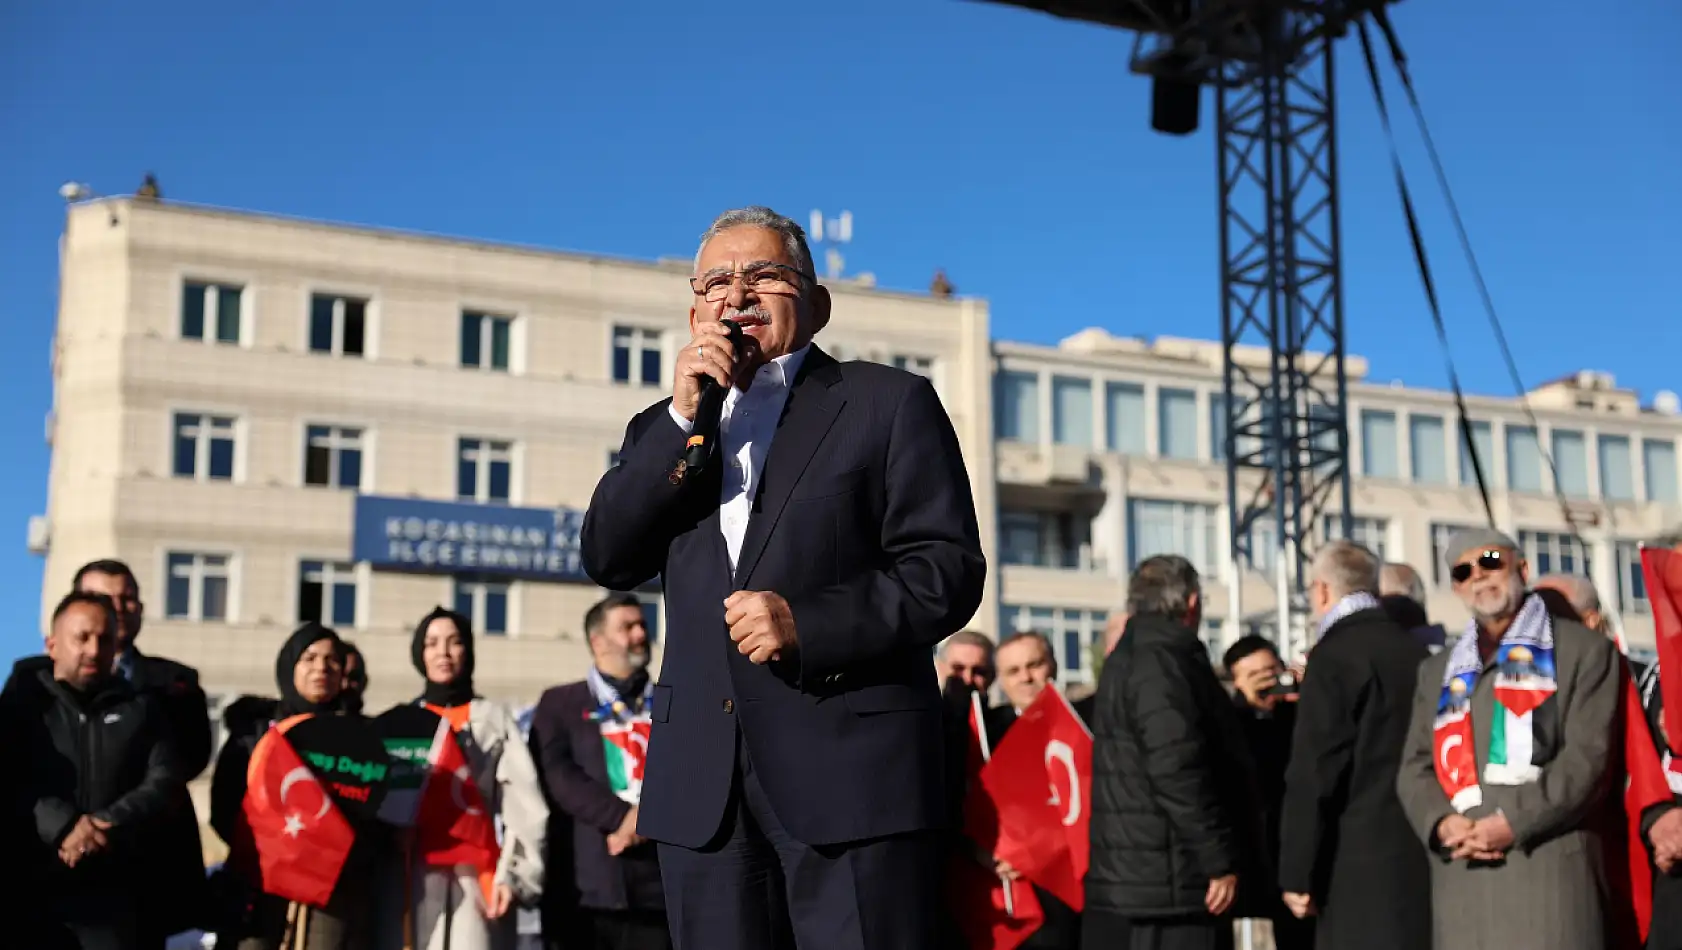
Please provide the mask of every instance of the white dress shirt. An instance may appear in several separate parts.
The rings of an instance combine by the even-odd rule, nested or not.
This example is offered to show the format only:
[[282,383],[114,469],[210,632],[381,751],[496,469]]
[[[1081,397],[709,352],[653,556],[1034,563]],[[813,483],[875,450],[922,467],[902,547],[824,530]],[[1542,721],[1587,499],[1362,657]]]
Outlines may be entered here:
[[[732,570],[736,568],[752,505],[788,394],[809,349],[809,345],[768,362],[756,371],[749,391],[733,387],[725,398],[720,425],[720,457],[728,462],[723,474],[720,496],[720,523]],[[686,433],[691,432],[693,424],[669,405],[670,418]]]

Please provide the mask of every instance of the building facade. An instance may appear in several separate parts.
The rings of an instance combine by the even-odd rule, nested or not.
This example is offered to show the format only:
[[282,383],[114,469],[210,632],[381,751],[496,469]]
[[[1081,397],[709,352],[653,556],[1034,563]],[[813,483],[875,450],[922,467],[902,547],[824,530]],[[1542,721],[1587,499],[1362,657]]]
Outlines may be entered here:
[[[669,394],[674,353],[689,339],[690,262],[633,262],[119,198],[71,206],[62,245],[47,511],[32,524],[32,542],[45,556],[43,611],[50,611],[80,564],[102,556],[125,559],[137,572],[147,609],[141,648],[197,666],[213,702],[246,693],[274,695],[274,656],[287,634],[304,620],[320,620],[356,642],[369,660],[371,709],[416,696],[421,683],[409,660],[412,627],[437,604],[470,614],[478,631],[476,686],[487,695],[531,703],[545,687],[580,678],[588,665],[582,614],[603,592],[581,574],[576,531],[599,476],[612,464],[632,415]],[[865,281],[830,281],[835,316],[818,343],[842,356],[891,362],[930,376],[952,415],[970,470],[985,537],[993,537],[989,331],[985,303],[875,290]],[[641,592],[657,642],[665,620],[657,588]],[[983,615],[997,615],[991,591]]]
[[[1054,346],[996,342],[995,405],[1000,630],[1033,629],[1051,634],[1066,682],[1090,681],[1093,637],[1119,603],[1123,580],[1142,557],[1168,552],[1184,555],[1206,576],[1205,638],[1216,653],[1246,631],[1273,635],[1277,546],[1271,524],[1256,527],[1254,563],[1234,563],[1229,553],[1220,344],[1163,337],[1151,343],[1089,329]],[[1618,613],[1632,650],[1651,650],[1653,628],[1639,566],[1638,543],[1682,521],[1677,455],[1682,426],[1673,395],[1663,394],[1652,409],[1604,373],[1585,372],[1538,387],[1527,396],[1534,423],[1519,399],[1468,397],[1468,409],[1497,520],[1524,547],[1534,573],[1567,572],[1592,577],[1607,609]],[[1427,584],[1431,617],[1457,631],[1467,616],[1449,588],[1443,548],[1454,529],[1486,521],[1451,394],[1367,381],[1365,359],[1347,357],[1353,537],[1388,560],[1414,565]],[[1319,530],[1322,538],[1339,534],[1342,520],[1330,513]],[[1245,349],[1234,358],[1266,366],[1267,352]],[[1558,496],[1566,498],[1577,535],[1563,513]]]
[[[46,559],[42,606],[49,611],[81,563],[115,555],[135,567],[148,609],[142,648],[196,665],[214,698],[273,692],[273,656],[298,622],[316,618],[356,641],[370,661],[372,708],[415,696],[421,684],[408,659],[412,624],[438,603],[469,613],[480,633],[476,682],[484,693],[524,703],[587,668],[581,615],[602,593],[578,569],[576,531],[595,484],[618,450],[628,418],[670,391],[673,356],[687,339],[690,261],[635,262],[120,198],[72,206],[63,237],[48,502],[30,537]],[[878,290],[867,280],[830,281],[836,316],[817,342],[837,358],[886,361],[931,377],[953,419],[968,465],[990,567],[987,593],[972,628],[991,634],[1031,628],[1051,636],[1065,685],[1091,681],[1092,645],[1122,599],[1126,575],[1143,556],[1185,554],[1207,577],[1205,638],[1216,652],[1247,630],[1267,632],[1275,609],[1275,542],[1258,534],[1253,564],[1230,562],[1219,344],[1167,338],[1146,342],[1089,329],[1054,346],[991,341],[985,302]],[[1636,543],[1682,520],[1677,456],[1682,425],[1671,398],[1650,409],[1604,374],[1584,372],[1529,393],[1534,423],[1517,399],[1469,399],[1498,520],[1522,542],[1536,570],[1589,574],[1637,649],[1652,644]],[[1441,547],[1452,529],[1484,520],[1448,394],[1366,381],[1364,360],[1348,358],[1350,457],[1355,537],[1388,559],[1416,565],[1428,583],[1433,617],[1456,627],[1465,617],[1448,588]],[[641,592],[656,637],[666,624],[657,588]],[[1587,545],[1577,543],[1554,494],[1557,484]]]

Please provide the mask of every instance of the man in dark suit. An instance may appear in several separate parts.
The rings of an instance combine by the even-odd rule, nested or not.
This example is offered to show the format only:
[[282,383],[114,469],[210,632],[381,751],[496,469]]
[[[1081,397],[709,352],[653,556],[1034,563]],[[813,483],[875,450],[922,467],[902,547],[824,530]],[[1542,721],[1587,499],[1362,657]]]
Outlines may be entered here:
[[585,615],[584,629],[595,662],[587,679],[546,690],[533,713],[529,744],[541,771],[550,814],[543,907],[545,944],[553,950],[665,950],[670,947],[655,847],[636,833],[641,781],[640,757],[649,724],[649,647],[643,607],[634,595],[615,593],[594,604]]
[[1331,541],[1315,557],[1308,597],[1319,624],[1310,672],[1302,684],[1283,802],[1279,881],[1286,903],[1298,917],[1318,916],[1317,945],[1325,949],[1354,946],[1411,950],[1431,943],[1431,904],[1428,860],[1418,844],[1395,789],[1419,666],[1430,655],[1426,646],[1389,616],[1378,597],[1380,563],[1374,554],[1351,541]]
[[[838,363],[810,341],[830,320],[830,296],[816,281],[802,228],[767,208],[749,208],[722,214],[704,236],[692,279],[691,340],[675,361],[673,395],[636,416],[627,428],[619,463],[602,477],[582,529],[583,566],[605,588],[625,590],[662,576],[671,629],[652,703],[653,727],[636,832],[658,841],[670,929],[678,950],[790,948],[913,950],[934,945],[939,891],[937,830],[945,824],[941,707],[929,651],[973,617],[986,573],[968,478],[952,426],[927,378],[874,363]],[[698,471],[680,463],[692,435],[715,441],[698,409],[707,377],[727,389],[717,439]],[[746,333],[737,349],[720,319],[735,320]]]
[[[73,590],[106,595],[114,603],[119,620],[115,672],[138,693],[152,696],[162,711],[181,775],[188,781],[202,773],[210,758],[212,739],[207,702],[196,669],[171,660],[142,654],[134,644],[143,624],[144,608],[137,580],[128,565],[120,560],[102,559],[83,565],[73,578]],[[205,898],[205,870],[198,821],[189,794],[178,788],[171,815],[157,833],[158,872],[139,884],[154,896],[143,905],[147,915],[143,922],[150,934],[159,938],[200,926]]]

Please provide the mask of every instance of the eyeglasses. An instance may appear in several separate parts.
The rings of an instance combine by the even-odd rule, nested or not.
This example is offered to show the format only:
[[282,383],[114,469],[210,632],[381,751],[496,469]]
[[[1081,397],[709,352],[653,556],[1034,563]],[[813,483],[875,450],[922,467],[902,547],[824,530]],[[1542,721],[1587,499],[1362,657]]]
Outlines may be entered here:
[[1456,563],[1450,569],[1450,576],[1454,583],[1463,583],[1472,577],[1474,565],[1486,573],[1495,573],[1500,571],[1506,566],[1507,558],[1502,551],[1491,549],[1483,551],[1473,562]]
[[802,282],[814,279],[791,266],[774,263],[763,263],[735,272],[717,272],[689,279],[693,292],[708,302],[721,302],[728,297],[735,282],[739,278],[747,289],[756,294],[799,294]]

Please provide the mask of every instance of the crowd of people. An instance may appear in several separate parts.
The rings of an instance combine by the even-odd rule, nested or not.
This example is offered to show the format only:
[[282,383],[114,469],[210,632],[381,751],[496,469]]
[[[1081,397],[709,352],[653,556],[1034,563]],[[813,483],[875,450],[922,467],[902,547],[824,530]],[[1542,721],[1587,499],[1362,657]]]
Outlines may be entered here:
[[[1147,558],[1128,582],[1127,614],[1105,630],[1105,659],[1095,692],[1071,705],[1092,731],[1090,860],[1079,914],[1036,886],[1045,921],[1019,945],[1042,950],[1232,947],[1236,918],[1268,920],[1275,948],[1559,948],[1682,948],[1682,843],[1677,840],[1682,773],[1671,767],[1657,667],[1627,659],[1590,581],[1570,574],[1532,578],[1519,545],[1500,531],[1470,528],[1451,539],[1445,568],[1472,618],[1457,636],[1428,621],[1418,572],[1342,540],[1318,551],[1307,588],[1316,626],[1308,656],[1289,668],[1270,639],[1246,635],[1215,664],[1200,641],[1202,591],[1196,569],[1177,555]],[[1057,677],[1052,645],[1038,632],[1009,635],[998,644],[966,631],[949,639],[939,652],[954,760],[962,755],[969,693],[997,688],[1006,701],[983,715],[995,749],[1012,722]],[[1011,878],[1010,865],[960,839],[954,852]],[[1643,750],[1664,766],[1656,788],[1635,758]],[[1682,554],[1682,538],[1658,541]]]
[[205,697],[192,667],[142,653],[136,643],[144,615],[138,582],[123,562],[102,559],[83,567],[51,616],[45,655],[17,660],[0,697],[0,739],[6,746],[4,851],[16,869],[8,898],[6,945],[57,950],[161,950],[172,935],[203,931],[234,950],[364,950],[371,948],[494,950],[522,945],[515,921],[521,908],[540,911],[542,946],[572,950],[655,950],[668,946],[659,871],[652,845],[636,833],[637,806],[650,712],[649,642],[641,602],[631,594],[610,594],[583,618],[594,662],[584,680],[547,690],[523,730],[511,708],[474,690],[474,634],[468,618],[440,606],[421,619],[411,641],[418,695],[412,704],[444,718],[464,752],[471,781],[496,821],[499,852],[486,882],[473,866],[427,866],[415,861],[411,832],[345,807],[355,840],[337,869],[330,900],[310,908],[308,930],[298,926],[298,904],[269,885],[274,866],[252,852],[254,752],[276,726],[312,716],[361,720],[369,672],[356,646],[319,623],[304,623],[284,642],[275,659],[276,695],[241,697],[222,710],[226,736],[212,768],[207,825],[229,849],[229,859],[207,873],[199,818],[186,786],[209,765],[213,739]]

